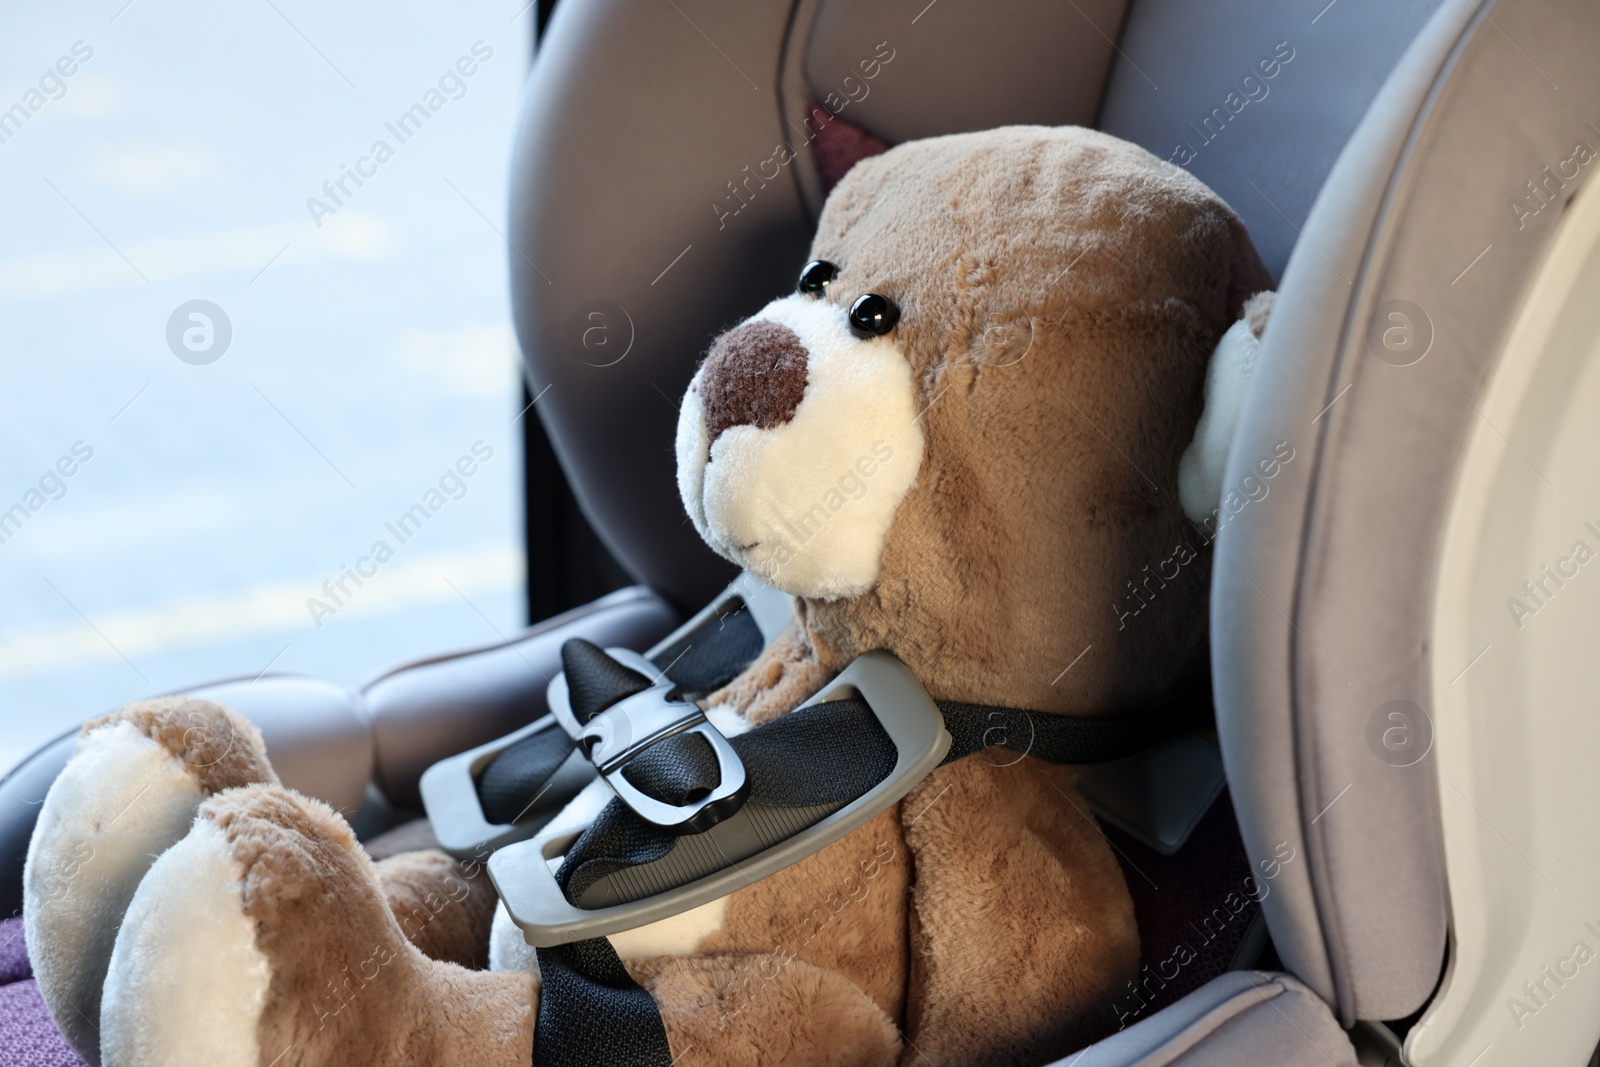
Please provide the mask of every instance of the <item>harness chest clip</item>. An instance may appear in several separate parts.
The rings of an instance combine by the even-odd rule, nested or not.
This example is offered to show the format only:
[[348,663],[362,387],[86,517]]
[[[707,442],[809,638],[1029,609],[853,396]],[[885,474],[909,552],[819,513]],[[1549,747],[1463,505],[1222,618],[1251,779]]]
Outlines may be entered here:
[[[828,811],[805,816],[806,808],[790,814],[754,801],[701,834],[683,834],[665,861],[673,871],[693,871],[687,881],[666,877],[669,886],[633,900],[583,907],[568,899],[555,874],[582,830],[555,821],[528,840],[497,850],[486,865],[508,914],[531,946],[548,947],[622,932],[676,915],[722,897],[816,853],[886,811],[938,766],[952,743],[939,710],[903,664],[886,652],[874,651],[856,659],[801,707],[855,698],[863,702],[895,750],[895,763],[887,775],[857,798]],[[561,725],[578,737],[563,676],[551,683],[550,704]],[[637,666],[621,649],[607,649],[608,654],[629,667]],[[775,825],[785,826],[785,834],[775,842],[768,831]],[[731,791],[727,777],[716,792]]]
[[[579,724],[571,709],[570,692],[564,672],[553,680],[548,691],[549,707],[558,722],[625,804],[644,820],[673,833],[701,833],[732,815],[743,806],[750,788],[744,764],[723,734],[707,718],[698,704],[673,697],[677,687],[645,657],[627,649],[613,648],[607,653],[617,662],[648,677],[661,679]],[[704,792],[688,796],[681,804],[654,798],[636,786],[627,773],[629,765],[671,737],[697,736],[706,742],[718,763],[717,785]]]

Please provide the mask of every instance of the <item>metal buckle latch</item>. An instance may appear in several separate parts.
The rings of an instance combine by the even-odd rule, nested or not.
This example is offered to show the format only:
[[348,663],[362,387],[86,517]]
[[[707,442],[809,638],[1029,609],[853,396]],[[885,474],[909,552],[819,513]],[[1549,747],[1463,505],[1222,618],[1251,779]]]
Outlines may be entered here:
[[[625,804],[647,821],[674,833],[700,833],[740,810],[749,792],[745,767],[725,736],[707,720],[703,711],[693,702],[670,699],[675,688],[644,656],[626,649],[610,648],[605,651],[616,662],[647,676],[660,678],[654,686],[623,699],[581,725],[572,713],[566,676],[561,674],[549,684],[548,703],[558,722]],[[717,761],[719,780],[706,794],[676,805],[651,797],[634,785],[625,772],[630,763],[667,738],[697,734],[709,745]]]

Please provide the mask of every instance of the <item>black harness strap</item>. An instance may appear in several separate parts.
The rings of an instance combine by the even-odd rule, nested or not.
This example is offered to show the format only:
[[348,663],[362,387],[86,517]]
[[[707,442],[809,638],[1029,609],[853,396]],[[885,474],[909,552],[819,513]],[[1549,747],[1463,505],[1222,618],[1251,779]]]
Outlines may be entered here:
[[[752,847],[735,855],[697,836],[669,832],[641,817],[620,800],[612,800],[570,848],[556,877],[569,900],[580,907],[597,908],[626,903],[682,886],[771,847],[860,798],[886,778],[896,765],[896,749],[864,700],[846,699],[808,706],[731,740],[749,775]],[[936,702],[953,742],[941,766],[995,746],[1063,765],[1103,763],[1133,755],[1174,731],[1183,721],[1175,714],[1152,711],[1129,717],[1086,719],[956,702]],[[656,759],[678,773],[655,772],[659,781],[675,790],[695,781],[696,767],[663,742]]]
[[540,999],[535,1032],[535,1063],[542,1067],[672,1067],[673,1060],[660,1014],[650,994],[630,978],[609,940],[600,938],[535,950],[541,973]]
[[[556,878],[570,901],[581,907],[595,908],[625,903],[688,883],[776,844],[864,795],[890,774],[896,764],[897,750],[869,708],[862,701],[840,701],[803,708],[730,741],[743,763],[751,786],[745,808],[762,813],[752,826],[760,841],[753,851],[729,854],[699,836],[671,833],[641,817],[619,799],[613,799],[569,850]],[[667,750],[661,758],[675,761],[677,753]],[[655,747],[666,751],[672,739]]]
[[1085,718],[958,702],[938,701],[937,705],[952,739],[951,748],[942,763],[946,764],[991,747],[1001,747],[1055,764],[1080,765],[1110,762],[1136,754],[1194,721],[1193,707],[1178,703],[1143,710],[1131,715]]

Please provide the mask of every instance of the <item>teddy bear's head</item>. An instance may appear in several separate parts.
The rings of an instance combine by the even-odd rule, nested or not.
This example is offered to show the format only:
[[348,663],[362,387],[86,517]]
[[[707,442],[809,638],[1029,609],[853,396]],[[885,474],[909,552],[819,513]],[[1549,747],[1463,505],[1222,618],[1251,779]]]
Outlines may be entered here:
[[[680,493],[696,529],[717,552],[800,599],[801,615],[820,658],[841,662],[870,648],[888,648],[906,661],[936,696],[1071,712],[1147,697],[1177,680],[1203,656],[1209,567],[1204,541],[1179,504],[1178,467],[1201,414],[1207,359],[1250,295],[1271,284],[1243,228],[1228,207],[1196,179],[1111,136],[1079,128],[1017,127],[908,143],[857,164],[831,194],[796,289],[718,337],[689,385],[676,443]],[[1183,573],[1131,602],[1127,596],[1182,543],[1196,549]]]

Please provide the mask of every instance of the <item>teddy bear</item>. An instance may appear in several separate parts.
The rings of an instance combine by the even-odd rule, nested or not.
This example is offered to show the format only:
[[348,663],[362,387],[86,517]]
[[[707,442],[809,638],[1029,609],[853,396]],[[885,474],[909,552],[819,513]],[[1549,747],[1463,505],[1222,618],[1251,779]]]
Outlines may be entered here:
[[[793,620],[738,676],[700,702],[729,738],[772,727],[864,653],[888,651],[936,698],[1061,717],[1134,716],[1174,698],[1206,710],[1208,521],[1215,519],[1231,422],[1270,304],[1270,279],[1237,216],[1197,179],[1110,135],[1082,128],[1013,127],[909,142],[857,163],[829,194],[798,286],[715,339],[685,393],[676,440],[679,489],[690,520],[712,549],[792,597]],[[27,936],[46,1003],[69,1040],[92,1064],[267,1067],[521,1066],[535,1059],[545,975],[508,922],[482,865],[426,848],[426,832],[359,843],[340,813],[280,785],[255,728],[211,702],[176,697],[138,703],[87,724],[43,807],[25,869]],[[1109,1007],[1138,971],[1138,934],[1130,892],[1068,765],[983,745],[935,770],[858,830],[729,896],[610,939],[628,980],[650,996],[675,1064],[1045,1064],[1114,1029]],[[1150,562],[1170,557],[1181,544],[1196,558],[1134,618],[1119,607]],[[568,808],[592,813],[611,787],[598,778]]]

